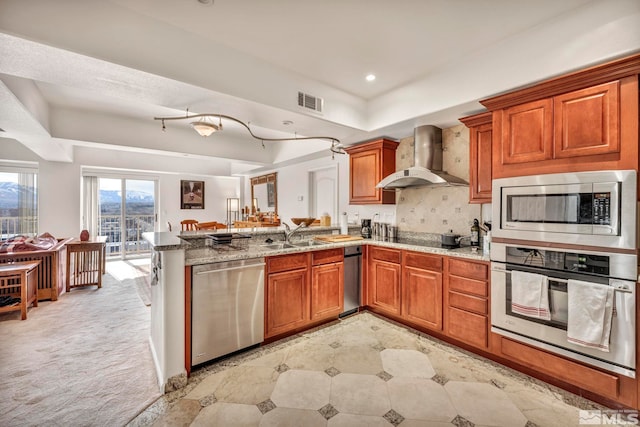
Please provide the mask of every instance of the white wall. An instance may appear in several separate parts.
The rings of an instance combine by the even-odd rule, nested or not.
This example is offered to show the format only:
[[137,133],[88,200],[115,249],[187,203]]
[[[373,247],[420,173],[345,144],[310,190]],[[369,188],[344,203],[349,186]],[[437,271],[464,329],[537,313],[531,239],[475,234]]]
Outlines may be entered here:
[[[82,169],[86,168],[113,176],[113,174],[141,179],[157,179],[159,188],[157,204],[159,217],[156,229],[160,231],[168,231],[167,222],[171,222],[175,231],[180,229],[179,221],[190,217],[202,221],[214,221],[226,222],[226,197],[240,197],[242,178],[206,174],[209,168],[206,161],[136,153],[127,153],[110,150],[79,148],[74,149],[74,163],[49,162],[43,160],[15,140],[0,138],[0,160],[21,161],[36,161],[39,165],[39,233],[48,232],[57,237],[78,236],[81,230],[81,183]],[[193,179],[205,181],[205,210],[180,210],[180,183],[181,179]],[[212,172],[220,172],[213,167]]]

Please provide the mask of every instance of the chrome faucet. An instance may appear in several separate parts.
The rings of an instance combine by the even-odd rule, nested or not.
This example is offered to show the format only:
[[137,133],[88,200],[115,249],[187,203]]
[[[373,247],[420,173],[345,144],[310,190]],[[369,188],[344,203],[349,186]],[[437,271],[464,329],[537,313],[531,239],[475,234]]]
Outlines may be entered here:
[[303,222],[298,225],[295,229],[291,230],[290,226],[285,222],[283,221],[282,223],[285,227],[284,233],[285,235],[285,242],[287,243],[291,243],[291,241],[290,241],[292,237],[296,232],[302,228],[306,227],[306,224]]

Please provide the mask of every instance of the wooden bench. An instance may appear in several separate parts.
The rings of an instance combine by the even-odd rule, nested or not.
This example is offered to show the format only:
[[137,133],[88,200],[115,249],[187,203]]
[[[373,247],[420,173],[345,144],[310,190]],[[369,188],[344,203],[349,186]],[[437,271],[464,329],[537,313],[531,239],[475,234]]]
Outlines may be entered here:
[[26,262],[6,263],[0,265],[0,289],[7,291],[2,295],[5,297],[20,297],[20,303],[16,304],[0,307],[0,313],[15,311],[21,311],[21,320],[27,320],[27,308],[31,305],[38,307],[37,284],[39,261],[24,261]]

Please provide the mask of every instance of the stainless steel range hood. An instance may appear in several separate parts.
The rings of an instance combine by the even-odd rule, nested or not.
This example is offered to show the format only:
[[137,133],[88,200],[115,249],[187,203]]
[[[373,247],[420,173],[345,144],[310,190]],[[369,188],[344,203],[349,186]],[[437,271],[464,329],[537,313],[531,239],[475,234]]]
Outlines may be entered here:
[[460,178],[453,176],[442,170],[442,130],[437,127],[429,125],[424,125],[414,129],[414,165],[406,169],[394,173],[386,177],[376,185],[377,188],[390,189],[424,186],[469,186],[468,182]]

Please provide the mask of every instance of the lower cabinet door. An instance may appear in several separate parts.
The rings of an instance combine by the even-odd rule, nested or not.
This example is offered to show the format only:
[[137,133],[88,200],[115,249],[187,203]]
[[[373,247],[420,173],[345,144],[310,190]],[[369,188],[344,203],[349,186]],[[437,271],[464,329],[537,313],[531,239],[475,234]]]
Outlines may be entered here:
[[290,331],[303,326],[309,322],[309,302],[308,269],[305,268],[291,271],[269,274],[267,282],[266,303],[266,316],[265,337],[268,338]]
[[488,317],[481,315],[458,309],[454,307],[448,307],[448,317],[447,334],[451,337],[460,340],[460,341],[483,349],[488,347]]
[[344,262],[334,263],[316,266],[312,267],[311,306],[311,320],[315,321],[338,316],[342,312],[344,296]]
[[399,316],[401,307],[400,296],[400,284],[401,276],[400,272],[401,268],[399,264],[377,261],[373,260],[371,264],[369,283],[369,305],[393,315]]
[[442,330],[442,273],[409,267],[405,267],[402,285],[402,315],[408,321],[421,326],[436,330]]

